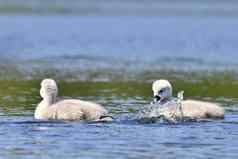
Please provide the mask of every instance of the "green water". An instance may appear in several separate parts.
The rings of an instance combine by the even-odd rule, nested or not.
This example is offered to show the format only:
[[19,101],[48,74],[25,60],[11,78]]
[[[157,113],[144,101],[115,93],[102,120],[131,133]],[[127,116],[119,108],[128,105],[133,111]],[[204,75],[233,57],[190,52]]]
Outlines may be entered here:
[[[96,102],[100,102],[100,98],[109,100],[109,101],[115,98],[119,100],[130,100],[134,98],[135,101],[138,97],[149,103],[152,99],[151,82],[137,82],[135,81],[127,82],[76,82],[59,81],[59,95],[63,97],[81,98],[95,101]],[[1,109],[3,109],[3,113],[11,114],[25,115],[25,113],[32,115],[37,104],[41,99],[39,93],[40,81],[38,80],[21,81],[5,80],[1,80],[0,83],[0,101]],[[170,80],[173,84],[174,88],[174,96],[176,96],[176,92],[183,90],[185,91],[185,98],[201,99],[216,102],[220,102],[227,106],[230,104],[237,102],[238,98],[238,83],[231,80],[232,79],[216,80],[208,79],[193,82],[189,82],[181,80]],[[133,109],[137,110],[139,109],[136,105],[135,108],[129,108],[129,110]],[[107,103],[104,101],[103,105],[107,106]],[[128,111],[126,110],[121,110],[121,112]]]

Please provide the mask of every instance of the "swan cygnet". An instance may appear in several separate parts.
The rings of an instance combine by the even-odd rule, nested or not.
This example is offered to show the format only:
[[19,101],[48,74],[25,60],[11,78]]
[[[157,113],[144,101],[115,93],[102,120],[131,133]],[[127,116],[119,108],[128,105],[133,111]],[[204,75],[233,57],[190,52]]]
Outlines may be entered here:
[[175,100],[172,96],[172,86],[169,81],[165,80],[158,80],[154,82],[153,83],[152,88],[154,97],[154,101],[153,102],[149,107],[150,110],[143,114],[144,117],[158,117],[162,115],[166,118],[169,119],[173,118],[178,119],[184,118],[195,119],[223,119],[224,117],[224,109],[218,105],[214,103],[200,101],[192,100],[183,100],[183,95],[181,94],[178,95],[180,99]]
[[101,106],[101,105],[86,101],[79,100],[73,99],[60,100],[58,101],[56,100],[58,92],[58,88],[56,82],[52,79],[44,79],[41,83],[41,85],[40,94],[43,99],[38,105],[35,111],[34,115],[35,119],[48,120],[76,120],[97,121],[113,121],[112,117],[108,116],[107,113],[108,113],[106,109]]

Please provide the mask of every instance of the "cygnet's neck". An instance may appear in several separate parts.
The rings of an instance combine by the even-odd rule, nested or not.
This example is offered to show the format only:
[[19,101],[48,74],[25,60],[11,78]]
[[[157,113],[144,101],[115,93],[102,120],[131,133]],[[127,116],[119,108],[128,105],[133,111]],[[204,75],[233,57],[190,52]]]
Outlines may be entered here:
[[44,119],[42,115],[43,113],[44,115],[44,111],[47,110],[48,106],[49,107],[56,102],[55,96],[45,96],[42,101],[41,101],[37,107],[34,115],[36,119]]
[[172,97],[168,97],[170,98],[166,98],[158,102],[162,105],[165,104],[170,101],[171,101]]
[[53,96],[48,95],[50,96],[45,96],[42,101],[41,104],[44,106],[49,106],[55,103],[56,102],[56,98],[57,97]]

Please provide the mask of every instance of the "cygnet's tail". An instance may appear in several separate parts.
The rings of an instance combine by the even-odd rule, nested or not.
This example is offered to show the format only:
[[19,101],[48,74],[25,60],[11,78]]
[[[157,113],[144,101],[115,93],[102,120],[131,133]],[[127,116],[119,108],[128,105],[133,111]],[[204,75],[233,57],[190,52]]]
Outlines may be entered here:
[[114,121],[114,118],[112,116],[108,115],[104,115],[100,116],[100,118],[96,121],[103,122],[109,122]]

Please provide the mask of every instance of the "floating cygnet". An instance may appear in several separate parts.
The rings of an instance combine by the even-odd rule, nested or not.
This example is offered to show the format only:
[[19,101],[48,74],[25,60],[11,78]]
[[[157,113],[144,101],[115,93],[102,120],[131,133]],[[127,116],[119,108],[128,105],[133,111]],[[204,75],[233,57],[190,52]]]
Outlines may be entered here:
[[111,121],[112,119],[113,118],[107,115],[107,110],[100,105],[91,102],[73,99],[60,100],[58,101],[56,100],[58,92],[58,88],[56,82],[52,79],[44,79],[41,83],[41,85],[40,94],[43,99],[38,105],[35,111],[35,115],[34,115],[36,119],[47,120],[53,119],[54,120],[77,120],[98,121]]
[[158,117],[162,116],[169,120],[180,119],[184,118],[197,119],[210,119],[208,118],[217,119],[221,118],[220,119],[224,118],[224,109],[218,105],[214,103],[200,101],[192,100],[183,100],[183,96],[181,92],[178,96],[178,99],[173,98],[172,95],[172,86],[169,81],[165,80],[158,80],[153,83],[152,88],[154,95],[154,100],[150,106],[146,109],[140,113],[140,117],[143,118],[151,118]]

